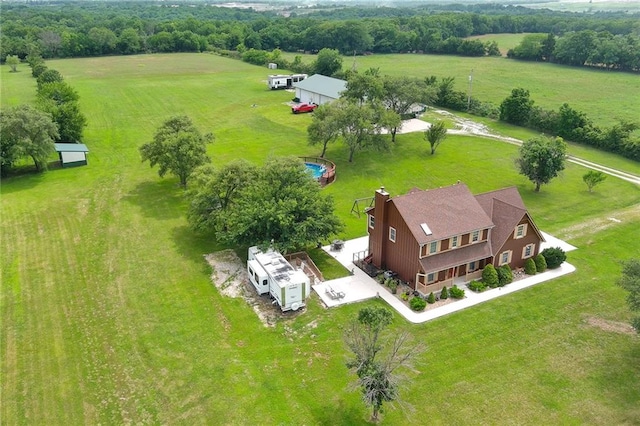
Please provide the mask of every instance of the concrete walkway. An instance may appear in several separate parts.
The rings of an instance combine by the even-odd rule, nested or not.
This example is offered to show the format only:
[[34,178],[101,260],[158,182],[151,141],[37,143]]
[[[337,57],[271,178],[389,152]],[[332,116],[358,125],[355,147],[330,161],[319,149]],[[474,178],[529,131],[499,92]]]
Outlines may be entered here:
[[[344,248],[340,251],[332,251],[330,246],[322,247],[325,251],[353,273],[349,276],[316,284],[312,287],[327,307],[333,307],[379,297],[383,299],[393,308],[410,322],[415,323],[422,323],[484,302],[558,277],[575,271],[575,267],[565,262],[559,268],[518,280],[504,287],[493,289],[480,293],[476,293],[470,290],[465,285],[459,286],[465,290],[465,298],[460,300],[448,302],[439,306],[428,305],[426,310],[422,312],[414,312],[394,295],[390,291],[353,264],[353,254],[368,249],[368,236],[345,241]],[[543,232],[546,242],[541,245],[541,250],[548,247],[560,247],[566,252],[577,248]],[[344,295],[337,299],[335,295]]]

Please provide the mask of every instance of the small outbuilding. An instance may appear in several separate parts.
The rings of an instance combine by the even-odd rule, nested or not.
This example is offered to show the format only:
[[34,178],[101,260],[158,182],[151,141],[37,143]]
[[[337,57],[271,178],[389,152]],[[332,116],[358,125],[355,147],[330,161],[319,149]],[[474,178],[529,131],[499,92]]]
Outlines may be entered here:
[[296,96],[301,103],[315,104],[320,105],[331,102],[339,98],[342,92],[346,90],[347,81],[325,76],[319,74],[315,74],[300,82],[294,84]]
[[87,154],[89,151],[85,144],[67,143],[55,143],[55,151],[58,152],[62,168],[78,166],[87,165]]

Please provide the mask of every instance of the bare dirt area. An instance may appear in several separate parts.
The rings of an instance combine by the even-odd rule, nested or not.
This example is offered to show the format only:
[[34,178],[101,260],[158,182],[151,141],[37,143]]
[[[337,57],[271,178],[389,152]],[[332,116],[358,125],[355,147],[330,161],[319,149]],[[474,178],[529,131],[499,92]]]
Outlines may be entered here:
[[635,335],[636,331],[634,329],[630,324],[613,321],[604,320],[604,319],[596,317],[586,317],[585,322],[590,326],[595,327],[607,332],[611,332],[621,334]]
[[608,213],[607,213],[605,217],[600,217],[585,221],[560,230],[557,234],[566,240],[570,240],[580,236],[591,235],[616,225],[633,221],[640,218],[640,205],[636,205],[629,208]]
[[279,319],[294,317],[306,310],[302,309],[294,313],[283,313],[277,304],[271,304],[272,300],[266,295],[259,296],[249,281],[247,273],[243,263],[233,250],[226,250],[213,253],[204,256],[207,262],[212,268],[211,278],[212,282],[222,295],[233,298],[243,298],[247,304],[251,307],[263,324],[267,327],[273,327]]

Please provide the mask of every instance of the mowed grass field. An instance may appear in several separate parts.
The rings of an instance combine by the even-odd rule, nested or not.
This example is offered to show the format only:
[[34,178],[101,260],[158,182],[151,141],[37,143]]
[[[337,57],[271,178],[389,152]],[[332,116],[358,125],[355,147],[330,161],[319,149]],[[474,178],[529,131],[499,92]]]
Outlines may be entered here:
[[[2,180],[1,217],[2,424],[364,424],[370,415],[350,386],[341,334],[343,326],[365,303],[324,311],[314,294],[305,313],[283,319],[273,328],[265,328],[246,302],[221,296],[212,284],[203,254],[222,249],[212,236],[195,235],[186,227],[184,194],[173,177],[162,179],[139,158],[138,148],[170,114],[188,114],[203,131],[214,131],[217,140],[208,148],[215,166],[240,157],[259,163],[271,155],[315,155],[318,150],[305,144],[310,115],[293,116],[286,104],[292,93],[266,90],[266,69],[211,55],[184,54],[48,61],[80,93],[82,109],[89,120],[84,139],[91,151],[88,166]],[[635,424],[640,422],[640,338],[614,328],[630,319],[622,291],[614,285],[622,260],[638,255],[640,187],[610,177],[590,195],[580,179],[585,170],[570,163],[561,177],[538,193],[512,168],[517,147],[495,141],[469,137],[449,137],[432,157],[420,134],[402,135],[388,152],[360,152],[349,165],[346,150],[336,143],[327,154],[337,165],[338,180],[324,190],[335,198],[337,212],[346,223],[343,239],[365,235],[365,220],[349,213],[354,199],[369,196],[382,184],[395,196],[415,186],[429,188],[463,181],[476,193],[516,184],[539,227],[580,247],[568,256],[577,273],[422,325],[411,325],[397,316],[393,328],[409,330],[414,340],[424,342],[429,349],[419,358],[402,395],[414,410],[386,410],[383,424]],[[32,101],[36,86],[25,65],[12,75],[2,66],[2,107]]]
[[[356,69],[362,71],[372,68],[379,68],[382,74],[423,78],[433,75],[439,78],[454,77],[456,89],[468,93],[468,78],[473,69],[472,95],[480,100],[491,102],[498,106],[509,95],[514,88],[524,88],[530,91],[530,96],[537,106],[557,111],[563,103],[567,103],[575,109],[584,112],[596,125],[611,126],[621,119],[637,121],[640,114],[640,79],[637,74],[605,71],[543,63],[511,60],[504,57],[490,57],[474,58],[445,55],[399,54],[360,56],[355,58]],[[354,61],[354,57],[343,57],[343,69],[352,69]],[[314,55],[303,55],[303,61],[309,63],[315,60]],[[510,45],[516,40],[512,35],[506,35]],[[286,57],[292,60],[296,54],[288,53]]]

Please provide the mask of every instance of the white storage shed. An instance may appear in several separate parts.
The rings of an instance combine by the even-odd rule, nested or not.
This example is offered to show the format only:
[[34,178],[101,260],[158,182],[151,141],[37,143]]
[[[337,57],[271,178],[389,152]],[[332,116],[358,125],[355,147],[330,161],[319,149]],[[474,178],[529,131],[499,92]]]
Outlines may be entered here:
[[302,103],[316,104],[320,105],[331,102],[339,98],[341,94],[346,88],[347,81],[316,74],[294,85],[296,97]]
[[54,144],[56,152],[58,152],[61,164],[63,168],[76,166],[87,165],[87,160],[86,155],[89,151],[85,144],[67,143],[56,143]]
[[279,252],[271,250],[263,252],[255,246],[248,249],[247,270],[250,280],[260,295],[268,293],[277,301],[283,311],[297,310],[306,305],[306,300],[310,295],[311,287],[309,277],[301,270],[296,270]]

